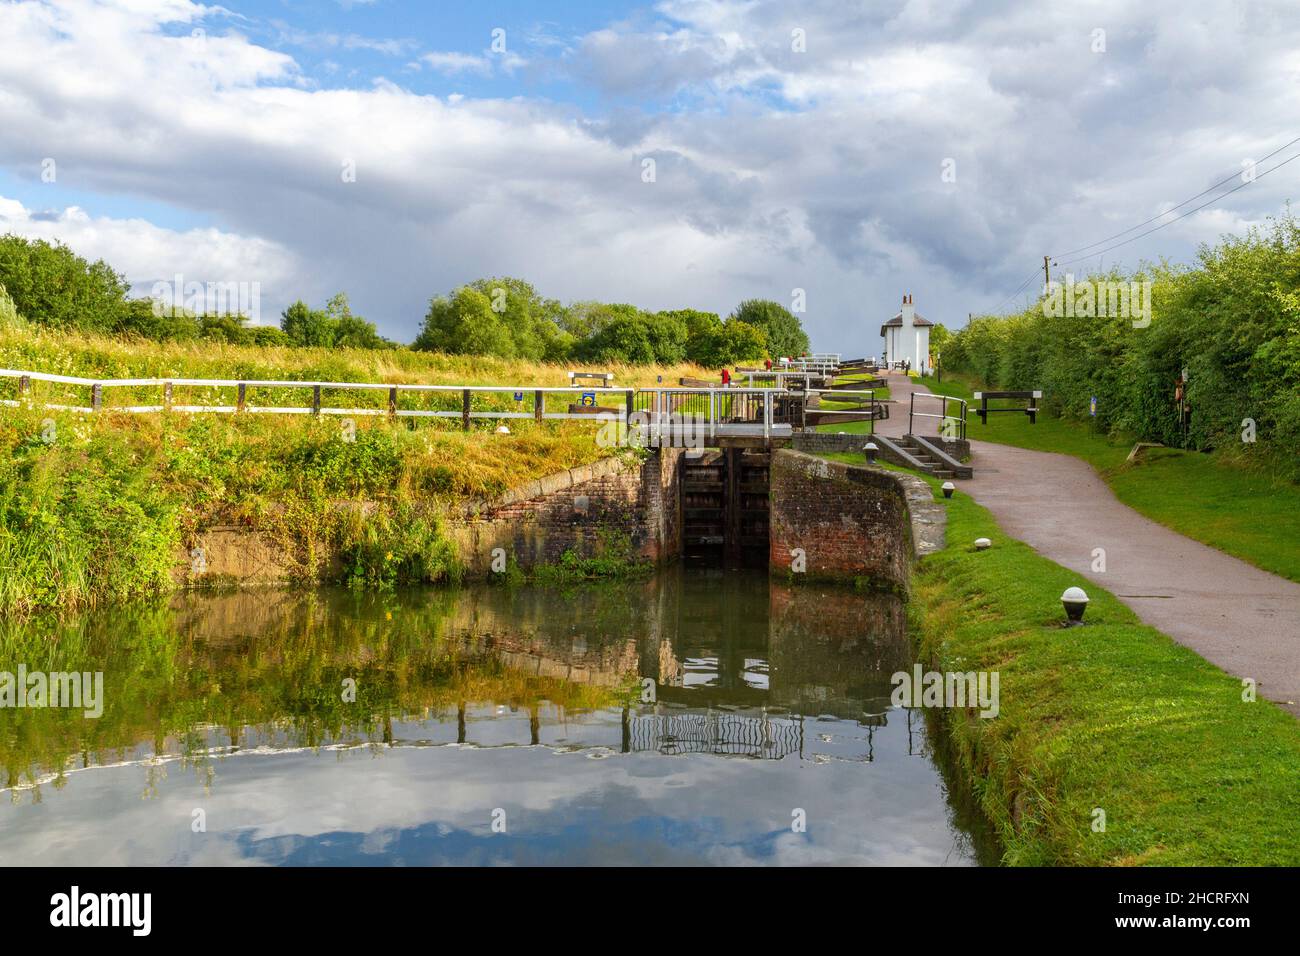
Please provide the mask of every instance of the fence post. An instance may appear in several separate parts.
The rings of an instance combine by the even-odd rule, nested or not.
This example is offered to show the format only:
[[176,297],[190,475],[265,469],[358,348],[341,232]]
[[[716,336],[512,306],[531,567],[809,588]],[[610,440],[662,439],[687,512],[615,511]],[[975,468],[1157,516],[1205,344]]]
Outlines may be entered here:
[[535,390],[534,411],[534,415],[536,422],[540,423],[544,420],[545,408],[545,393],[540,389]]
[[320,414],[321,406],[321,386],[317,385],[313,385],[313,395],[312,414],[317,416]]
[[388,397],[388,414],[390,418],[396,417],[397,405],[397,394],[398,390],[396,386],[392,386],[389,390]]
[[19,396],[21,397],[27,394],[30,390],[30,385],[31,381],[29,376],[25,375],[19,377]]
[[237,386],[237,412],[244,412],[246,408],[246,383],[240,382]]
[[631,389],[627,389],[625,395],[626,415],[628,424],[631,423],[634,412],[634,400],[635,392]]
[[165,411],[170,411],[173,400],[173,387],[171,381],[165,381],[163,389],[163,403]]
[[468,431],[470,427],[471,390],[467,388],[462,391],[462,429]]
[[92,410],[97,412],[101,410],[102,406],[102,386],[99,382],[92,385]]

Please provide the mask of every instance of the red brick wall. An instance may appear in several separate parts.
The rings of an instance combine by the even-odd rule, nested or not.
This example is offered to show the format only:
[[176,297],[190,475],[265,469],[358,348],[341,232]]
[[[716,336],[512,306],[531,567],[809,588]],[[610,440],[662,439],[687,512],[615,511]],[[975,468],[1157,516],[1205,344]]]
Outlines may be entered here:
[[481,576],[490,572],[493,550],[500,547],[521,570],[558,562],[568,550],[582,557],[606,556],[638,559],[659,563],[674,559],[680,553],[680,518],[676,479],[681,450],[652,450],[641,463],[607,459],[530,483],[495,501],[448,521],[447,535],[456,542],[468,573]]
[[834,462],[786,450],[773,452],[771,468],[770,514],[770,566],[773,571],[789,572],[792,568],[794,549],[803,549],[808,578],[875,578],[884,586],[901,588],[907,585],[912,555],[910,520],[904,490],[888,472]]

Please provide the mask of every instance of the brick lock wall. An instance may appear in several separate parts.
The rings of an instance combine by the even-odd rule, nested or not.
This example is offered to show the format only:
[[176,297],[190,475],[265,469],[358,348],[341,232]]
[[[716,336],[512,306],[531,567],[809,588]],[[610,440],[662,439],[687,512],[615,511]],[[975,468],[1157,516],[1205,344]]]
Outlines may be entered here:
[[784,573],[791,571],[794,549],[803,549],[808,578],[873,578],[886,586],[906,588],[912,556],[911,525],[906,495],[900,483],[888,472],[834,462],[782,449],[772,455],[770,505],[770,565],[773,571]]
[[680,524],[676,479],[681,450],[654,450],[640,463],[606,459],[523,485],[495,501],[469,510],[448,521],[447,534],[456,544],[469,574],[484,575],[491,571],[492,552],[499,547],[523,570],[557,562],[570,550],[582,557],[632,557],[659,564],[679,554]]

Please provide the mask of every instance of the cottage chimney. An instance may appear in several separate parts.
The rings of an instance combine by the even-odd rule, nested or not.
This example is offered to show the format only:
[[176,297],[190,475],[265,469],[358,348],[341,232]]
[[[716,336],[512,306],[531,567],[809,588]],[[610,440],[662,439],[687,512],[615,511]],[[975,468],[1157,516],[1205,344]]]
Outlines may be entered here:
[[901,310],[902,328],[910,328],[914,323],[915,311],[911,293],[904,296]]

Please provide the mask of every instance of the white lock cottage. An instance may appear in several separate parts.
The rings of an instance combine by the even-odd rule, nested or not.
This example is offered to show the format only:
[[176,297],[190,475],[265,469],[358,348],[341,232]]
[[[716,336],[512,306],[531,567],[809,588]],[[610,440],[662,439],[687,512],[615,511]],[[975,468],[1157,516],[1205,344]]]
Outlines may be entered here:
[[903,296],[901,311],[881,326],[881,334],[885,340],[885,359],[891,366],[907,361],[913,369],[924,375],[930,374],[929,334],[933,323],[916,313],[911,294]]

